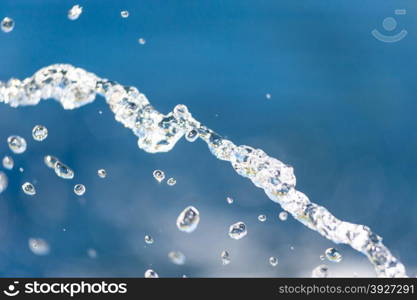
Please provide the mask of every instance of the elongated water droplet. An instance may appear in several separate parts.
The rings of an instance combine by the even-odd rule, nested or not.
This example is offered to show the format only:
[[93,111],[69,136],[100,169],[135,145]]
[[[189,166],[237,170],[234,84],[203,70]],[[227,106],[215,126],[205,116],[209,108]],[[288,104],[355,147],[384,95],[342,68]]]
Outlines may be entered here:
[[196,208],[192,206],[189,206],[183,210],[180,214],[177,219],[176,224],[179,230],[185,232],[190,233],[194,231],[197,227],[199,223],[200,219],[199,212]]
[[55,164],[59,161],[56,157],[50,155],[46,155],[44,158],[44,162],[48,168],[55,168]]
[[233,239],[238,240],[246,236],[247,234],[247,229],[245,223],[241,222],[237,222],[229,227],[229,236]]
[[36,194],[36,190],[33,184],[29,182],[25,182],[22,186],[22,189],[25,194],[32,196]]
[[126,10],[122,10],[124,11],[120,11],[122,12],[120,13],[122,18],[128,18],[129,16],[129,12]]
[[221,252],[221,257],[222,265],[226,265],[230,264],[231,260],[230,255],[228,251],[225,250]]
[[193,129],[189,130],[186,134],[185,137],[187,141],[192,142],[196,141],[198,138],[198,134],[197,130]]
[[153,176],[158,182],[162,182],[165,178],[165,173],[163,171],[159,170],[154,170],[153,172]]
[[168,253],[168,256],[171,262],[178,265],[182,265],[185,264],[186,258],[184,254],[182,252],[178,251],[172,251]]
[[48,134],[48,130],[45,126],[41,125],[37,125],[33,128],[32,132],[32,136],[34,140],[38,141],[42,141],[47,138]]
[[327,250],[326,248],[325,254],[327,259],[332,262],[340,262],[342,260],[342,256],[338,250],[334,248],[328,248]]
[[14,165],[14,161],[12,157],[10,156],[5,156],[2,161],[3,166],[4,168],[9,170],[13,169]]
[[20,154],[26,151],[27,147],[27,144],[25,139],[19,136],[15,135],[11,136],[9,136],[7,140],[8,144],[9,147],[11,151],[17,154]]
[[43,239],[39,238],[30,238],[28,242],[30,250],[36,255],[40,255],[40,256],[49,254],[50,250],[49,244]]
[[0,171],[0,194],[7,188],[8,184],[8,178],[6,174],[2,171]]
[[266,215],[262,214],[258,216],[258,220],[261,222],[265,222],[267,219]]
[[313,269],[312,273],[312,277],[315,278],[327,278],[328,276],[328,266],[324,265],[320,265]]
[[146,244],[153,244],[154,242],[154,241],[153,237],[149,235],[145,235],[144,240]]
[[234,199],[230,197],[227,197],[226,200],[228,204],[232,204],[234,201]]
[[270,257],[269,260],[270,265],[274,267],[276,267],[278,264],[278,258],[276,257]]
[[172,186],[176,184],[176,179],[174,178],[170,178],[167,180],[167,184],[170,186]]
[[98,176],[101,178],[106,178],[107,174],[106,170],[104,169],[99,169],[97,172]]
[[8,17],[5,17],[1,22],[1,30],[6,33],[7,33],[11,32],[14,28],[15,24],[14,20]]
[[282,212],[280,212],[279,215],[279,219],[282,221],[286,221],[288,217],[288,213],[284,211]]
[[154,270],[150,269],[146,270],[146,271],[144,275],[145,278],[159,278],[159,276]]
[[78,19],[81,14],[82,14],[83,10],[83,8],[79,5],[74,5],[70,10],[69,8],[68,15],[68,19],[73,20],[74,20]]
[[59,161],[57,161],[54,168],[56,175],[64,179],[72,179],[74,178],[74,174],[73,170],[64,164]]
[[74,187],[74,193],[79,196],[85,195],[84,194],[86,191],[86,187],[82,184],[76,184]]

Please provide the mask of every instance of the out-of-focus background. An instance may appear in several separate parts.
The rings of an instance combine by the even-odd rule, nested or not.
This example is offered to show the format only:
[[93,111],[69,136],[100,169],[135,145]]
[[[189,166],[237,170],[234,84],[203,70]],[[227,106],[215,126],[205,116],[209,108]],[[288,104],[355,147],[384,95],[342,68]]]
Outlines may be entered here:
[[[1,0],[0,17],[12,17],[16,22],[14,30],[8,34],[0,32],[0,80],[28,77],[43,66],[55,63],[69,63],[121,83],[138,87],[161,112],[167,113],[178,103],[186,104],[196,118],[235,142],[265,149],[268,154],[294,166],[299,189],[342,219],[367,225],[384,238],[385,243],[414,276],[417,270],[417,171],[417,34],[416,1],[340,0],[263,0],[105,1]],[[22,155],[13,155],[15,168],[7,173],[10,187],[0,195],[0,276],[143,276],[145,270],[152,267],[161,277],[207,277],[310,276],[313,268],[324,263],[328,265],[330,276],[374,276],[373,269],[365,257],[343,245],[335,245],[344,257],[341,263],[321,261],[320,255],[333,244],[289,217],[287,221],[278,220],[280,208],[247,180],[237,175],[227,163],[216,160],[202,142],[190,143],[181,140],[170,153],[151,155],[140,150],[132,133],[115,120],[101,97],[94,103],[73,111],[64,111],[56,101],[44,101],[38,106],[15,109],[0,104],[0,157],[11,153],[6,142],[8,135],[17,134],[26,138],[29,149]],[[192,234],[181,233],[174,224],[178,215],[188,204],[198,207],[202,221]],[[68,181],[58,177],[42,163],[45,154],[54,154],[76,171],[75,179]],[[43,256],[34,255],[28,247],[28,238],[42,238],[50,244],[50,254]],[[248,226],[248,236],[236,242],[227,235],[228,226],[242,220]],[[158,184],[151,175],[156,168],[177,179],[177,185]],[[44,142],[32,140],[31,129],[38,124],[46,125],[50,134]],[[187,258],[184,266],[173,265],[166,254],[173,250],[182,251]],[[75,4],[81,4],[83,12],[79,19],[70,22],[66,12]],[[35,182],[37,194],[31,197],[22,193],[21,186],[25,181]],[[73,193],[75,183],[84,183],[88,190],[82,198]],[[231,263],[223,267],[220,257],[222,250],[230,251]],[[403,29],[409,33],[396,43],[385,41],[400,34]],[[96,171],[101,168],[107,169],[108,178],[100,179]],[[267,260],[272,256],[278,257],[278,267],[272,267]],[[155,242],[151,245],[144,244],[144,235],[151,235]],[[268,217],[262,224],[256,217],[262,213]],[[121,10],[129,11],[129,18],[121,18]],[[228,196],[236,200],[230,205],[225,201]],[[376,38],[370,32],[375,29],[381,34]],[[137,42],[140,37],[147,42],[143,45]]]

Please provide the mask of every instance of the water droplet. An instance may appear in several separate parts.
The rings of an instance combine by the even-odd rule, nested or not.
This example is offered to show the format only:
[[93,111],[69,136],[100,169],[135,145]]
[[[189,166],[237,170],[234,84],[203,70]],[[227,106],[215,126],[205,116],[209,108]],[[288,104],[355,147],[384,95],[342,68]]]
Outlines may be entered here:
[[319,259],[320,257],[320,260],[324,261],[325,259],[325,255],[320,255]]
[[154,270],[150,269],[146,270],[146,271],[144,275],[145,278],[159,278],[159,276]]
[[97,112],[101,115],[103,113],[102,110],[100,110]]
[[171,262],[178,265],[183,265],[185,263],[186,259],[185,255],[182,252],[178,251],[172,251],[168,253],[168,256]]
[[231,260],[230,255],[228,251],[225,250],[221,252],[221,257],[222,265],[226,265],[230,264]]
[[167,180],[167,184],[171,186],[175,185],[176,183],[176,179],[174,178],[170,178]]
[[266,215],[262,214],[258,216],[258,220],[261,222],[265,222],[267,219]]
[[176,224],[179,230],[185,232],[190,233],[194,231],[197,227],[199,223],[200,219],[199,212],[196,208],[192,206],[189,206],[183,210],[180,214],[177,219]]
[[232,204],[234,201],[234,199],[230,197],[227,197],[226,200],[228,204]]
[[185,137],[187,141],[192,142],[196,141],[198,138],[198,134],[197,130],[193,129],[189,130],[186,134]]
[[74,174],[73,170],[64,164],[59,161],[58,160],[55,164],[54,168],[56,175],[64,179],[72,179],[74,178]]
[[50,250],[49,244],[43,239],[39,238],[30,238],[28,242],[30,250],[36,255],[45,255],[49,254]]
[[282,221],[286,221],[288,217],[288,213],[284,211],[282,212],[280,212],[279,215],[279,219]]
[[159,170],[154,170],[153,172],[153,176],[158,182],[162,182],[165,178],[165,173],[163,171]]
[[14,136],[9,136],[7,140],[8,144],[9,147],[11,151],[17,154],[20,154],[26,151],[27,147],[27,144],[25,139],[19,136],[13,135]]
[[95,259],[97,256],[97,251],[95,249],[91,248],[90,248],[88,249],[87,250],[87,254],[90,258]]
[[320,265],[313,269],[312,273],[312,277],[315,278],[327,278],[328,276],[328,267],[325,265]]
[[334,248],[328,248],[327,250],[326,248],[325,254],[327,259],[332,262],[340,262],[342,260],[342,256],[338,250]]
[[107,174],[106,170],[104,169],[99,169],[97,172],[98,176],[101,178],[106,178]]
[[32,136],[34,140],[38,141],[42,141],[47,138],[48,134],[48,131],[46,127],[42,125],[37,125],[33,128],[32,132]]
[[276,257],[270,257],[269,260],[270,265],[274,267],[276,267],[278,264],[278,258]]
[[11,170],[14,166],[14,161],[12,157],[10,156],[5,156],[2,161],[3,167],[6,169]]
[[36,190],[33,184],[29,182],[25,182],[22,186],[22,189],[25,194],[32,196],[36,194]]
[[154,241],[153,237],[149,235],[145,235],[144,240],[146,244],[153,244],[154,242]]
[[122,12],[120,13],[122,18],[128,18],[129,16],[129,12],[126,10],[122,10],[124,11],[120,11]]
[[83,12],[83,8],[79,5],[74,5],[70,10],[69,8],[68,15],[68,19],[73,20],[74,20],[78,19],[82,12]]
[[144,38],[139,38],[138,41],[138,43],[142,45],[146,44],[146,42]]
[[50,155],[46,155],[44,158],[44,162],[48,168],[55,168],[55,165],[58,161],[59,160],[55,157]]
[[74,187],[74,193],[79,196],[85,195],[84,194],[86,191],[86,187],[82,184],[76,184]]
[[245,223],[241,222],[237,222],[229,227],[229,236],[234,239],[237,240],[238,240],[246,236],[247,234],[247,229]]
[[265,95],[266,99],[271,99],[271,97],[272,97],[270,93],[268,93]]
[[14,20],[8,17],[5,17],[1,22],[1,30],[6,33],[7,33],[11,32],[14,28],[15,24]]
[[19,170],[19,172],[23,173],[24,172],[24,168],[20,167]]
[[0,194],[7,188],[8,184],[8,178],[4,172],[0,171]]

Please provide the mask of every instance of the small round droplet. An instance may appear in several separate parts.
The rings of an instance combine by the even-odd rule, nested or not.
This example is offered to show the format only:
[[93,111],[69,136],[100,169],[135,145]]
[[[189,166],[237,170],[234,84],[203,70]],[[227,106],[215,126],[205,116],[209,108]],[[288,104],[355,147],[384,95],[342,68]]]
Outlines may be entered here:
[[15,24],[14,20],[8,17],[5,17],[1,22],[1,30],[6,33],[7,33],[11,32],[14,28]]
[[312,273],[312,277],[315,278],[327,278],[328,276],[328,267],[325,265],[320,265],[313,269]]
[[269,93],[268,93],[265,95],[266,99],[271,99],[272,95]]
[[19,172],[23,173],[24,172],[24,168],[20,167],[19,168]]
[[149,235],[145,235],[144,240],[146,244],[153,244],[154,242],[154,241],[153,237]]
[[227,197],[226,200],[228,204],[232,204],[234,201],[234,199],[230,197]]
[[7,140],[8,144],[9,147],[11,151],[17,154],[20,154],[26,151],[27,147],[27,144],[25,139],[19,136],[15,135],[11,136],[9,136]]
[[74,178],[74,174],[73,170],[64,164],[59,161],[58,161],[55,163],[54,170],[56,174],[56,175],[64,179],[72,179]]
[[154,170],[153,172],[153,176],[159,183],[163,181],[165,178],[165,173],[163,171],[159,170]]
[[266,215],[262,214],[258,216],[258,220],[261,222],[265,222],[267,219]]
[[79,5],[75,5],[70,9],[69,10],[67,15],[69,20],[74,20],[78,19],[82,12],[83,12],[83,8]]
[[85,195],[84,194],[86,191],[86,187],[82,184],[76,184],[74,187],[74,193],[79,196]]
[[50,250],[49,244],[43,239],[39,238],[30,238],[28,242],[30,250],[36,255],[40,255],[40,256],[49,254]]
[[36,190],[33,184],[29,182],[25,182],[22,186],[22,189],[25,194],[32,196],[36,194]]
[[279,219],[282,221],[286,221],[288,217],[288,213],[284,211],[283,211],[279,213]]
[[146,270],[146,271],[144,275],[145,278],[159,278],[159,276],[154,270],[150,269]]
[[270,257],[269,260],[270,265],[274,267],[276,267],[278,264],[278,258],[276,257]]
[[7,188],[8,184],[8,178],[4,172],[2,171],[0,171],[0,194]]
[[129,12],[126,10],[122,10],[124,11],[120,11],[122,12],[120,13],[122,18],[128,18],[129,16]]
[[182,265],[185,264],[186,258],[184,254],[182,252],[178,251],[172,251],[168,253],[168,256],[171,262],[178,265]]
[[238,240],[246,236],[247,234],[247,229],[245,223],[241,222],[237,222],[229,227],[229,236],[233,239]]
[[47,138],[48,134],[48,131],[46,127],[42,125],[37,125],[33,128],[32,132],[32,136],[34,140],[38,141],[42,141]]
[[176,179],[174,178],[170,178],[167,180],[167,184],[170,186],[172,186],[176,184]]
[[325,254],[327,259],[332,262],[340,262],[342,260],[342,256],[338,250],[334,248],[328,248],[327,250],[326,248]]
[[55,157],[50,155],[46,155],[44,158],[44,162],[48,168],[55,168],[55,165],[58,161],[59,160]]
[[188,131],[185,136],[186,140],[190,142],[193,142],[197,140],[199,135],[198,134],[197,130],[193,129],[192,129]]
[[94,259],[97,258],[97,251],[95,249],[91,248],[90,248],[88,249],[87,250],[87,254],[90,258]]
[[13,169],[14,165],[14,161],[12,157],[10,156],[5,156],[2,161],[3,166],[4,168],[9,170]]
[[104,169],[99,169],[97,172],[98,176],[101,178],[106,178],[107,174],[106,170]]
[[221,257],[222,265],[226,265],[230,264],[231,260],[230,255],[228,251],[225,250],[221,252]]
[[138,43],[142,45],[146,44],[146,40],[143,38],[139,38],[138,41]]
[[189,233],[193,232],[197,227],[199,223],[200,219],[199,212],[196,208],[192,206],[189,206],[183,210],[179,215],[176,222],[177,228],[181,231]]

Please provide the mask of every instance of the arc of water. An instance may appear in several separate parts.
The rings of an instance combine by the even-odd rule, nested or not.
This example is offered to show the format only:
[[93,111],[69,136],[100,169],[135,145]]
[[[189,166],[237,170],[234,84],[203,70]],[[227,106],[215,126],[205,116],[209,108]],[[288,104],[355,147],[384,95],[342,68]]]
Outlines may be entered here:
[[170,151],[179,139],[185,135],[187,140],[194,141],[197,137],[206,142],[213,155],[219,159],[230,162],[238,174],[249,179],[258,187],[262,188],[271,200],[278,203],[297,220],[333,242],[346,244],[366,255],[374,267],[379,277],[406,277],[406,272],[402,263],[396,259],[382,242],[382,238],[374,233],[366,226],[342,221],[333,216],[326,208],[311,202],[305,194],[295,189],[296,181],[293,168],[274,158],[268,156],[264,151],[247,146],[238,146],[225,139],[193,118],[185,105],[177,105],[174,110],[166,115],[160,113],[151,106],[146,96],[133,87],[127,87],[99,77],[82,69],[64,64],[57,64],[43,68],[30,77],[23,80],[11,79],[6,83],[0,81],[0,101],[13,107],[32,105],[37,105],[41,99],[53,98],[60,102],[64,109],[74,109],[94,101],[96,94],[102,95],[115,115],[115,119],[131,129],[138,138],[138,147],[150,153]]

